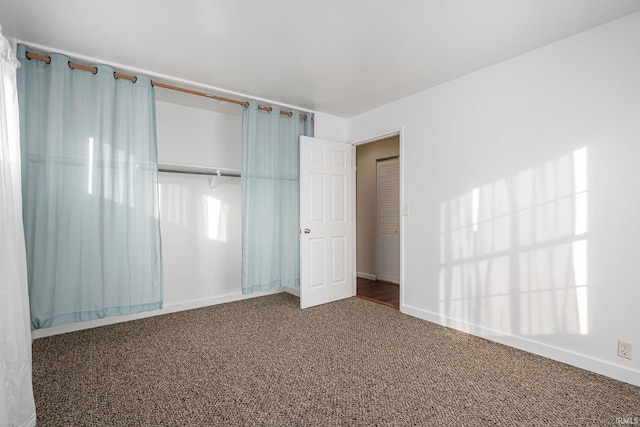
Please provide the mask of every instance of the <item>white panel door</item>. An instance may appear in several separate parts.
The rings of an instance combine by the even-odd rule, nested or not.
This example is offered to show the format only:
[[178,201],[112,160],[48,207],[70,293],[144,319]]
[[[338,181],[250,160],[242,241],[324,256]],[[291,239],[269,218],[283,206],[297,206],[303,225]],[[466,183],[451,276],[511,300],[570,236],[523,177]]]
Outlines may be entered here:
[[300,300],[301,308],[306,308],[350,297],[355,295],[355,284],[353,262],[353,236],[354,232],[353,211],[353,171],[354,147],[348,144],[302,136],[300,140],[300,251],[301,273]]

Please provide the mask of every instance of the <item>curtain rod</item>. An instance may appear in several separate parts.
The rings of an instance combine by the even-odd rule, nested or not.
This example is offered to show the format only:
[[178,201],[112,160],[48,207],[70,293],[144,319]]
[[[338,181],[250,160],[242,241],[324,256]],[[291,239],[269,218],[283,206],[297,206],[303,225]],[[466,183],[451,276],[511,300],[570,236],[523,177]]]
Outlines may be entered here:
[[241,177],[240,173],[222,172],[218,170],[214,171],[200,171],[180,170],[173,168],[159,167],[157,172],[172,173],[184,174],[203,175],[210,176],[233,177]]
[[[157,82],[151,80],[151,85],[153,86],[204,97],[247,107],[249,106],[249,102],[237,100],[197,91]],[[94,74],[98,73],[98,68],[75,63],[68,61],[69,68],[92,72]],[[51,57],[35,54],[27,51],[25,55],[28,60],[35,59],[49,64],[51,61]],[[137,80],[137,77],[122,74],[114,71],[113,75],[115,79],[122,79],[130,81],[134,84]],[[270,112],[273,111],[271,107],[259,105],[258,109]],[[285,111],[281,110],[279,114],[291,117],[293,113],[289,111]],[[300,117],[303,121],[307,119],[307,115],[301,112]]]

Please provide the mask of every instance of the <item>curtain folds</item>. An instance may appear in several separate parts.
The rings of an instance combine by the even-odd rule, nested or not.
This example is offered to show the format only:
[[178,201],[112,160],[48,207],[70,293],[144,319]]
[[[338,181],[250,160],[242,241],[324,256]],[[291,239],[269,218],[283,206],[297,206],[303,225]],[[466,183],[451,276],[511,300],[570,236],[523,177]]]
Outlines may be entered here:
[[29,310],[27,288],[27,271],[22,216],[21,173],[18,100],[16,81],[16,69],[19,65],[7,40],[0,34],[0,234],[0,426],[32,426],[36,424],[35,407],[32,390],[31,339],[29,327]]
[[113,77],[114,69],[99,64],[97,74],[68,68],[69,57],[51,53],[51,63],[25,59],[26,47],[19,45],[18,58],[23,64],[18,73],[22,153],[23,210],[27,255],[32,328],[37,329],[73,322],[162,308],[162,277],[160,233],[157,193],[157,158],[154,91],[147,76],[138,76],[135,83]]
[[271,112],[260,110],[256,102],[251,101],[249,106],[243,112],[242,213],[242,293],[247,294],[257,291],[264,291],[280,286],[297,286],[300,282],[299,249],[299,135],[311,136],[310,114],[306,120],[300,119],[300,112],[293,111],[291,117],[280,114],[280,108],[274,105]]

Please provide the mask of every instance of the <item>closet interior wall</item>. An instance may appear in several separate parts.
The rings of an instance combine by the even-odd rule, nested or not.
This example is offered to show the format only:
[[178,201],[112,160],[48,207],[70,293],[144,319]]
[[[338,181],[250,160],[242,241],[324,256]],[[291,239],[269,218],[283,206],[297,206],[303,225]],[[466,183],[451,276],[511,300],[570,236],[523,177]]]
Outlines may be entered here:
[[[241,249],[241,184],[239,178],[228,177],[219,179],[212,185],[212,177],[200,175],[158,172],[163,259],[163,270],[165,307],[187,304],[202,306],[218,303],[221,297],[240,293]],[[215,101],[207,100],[209,109],[163,101],[170,95],[159,88],[156,103],[158,154],[158,165],[173,164],[202,167],[215,167],[240,170],[242,155],[242,108],[234,105],[223,105]],[[187,102],[194,101],[193,96],[187,96]]]

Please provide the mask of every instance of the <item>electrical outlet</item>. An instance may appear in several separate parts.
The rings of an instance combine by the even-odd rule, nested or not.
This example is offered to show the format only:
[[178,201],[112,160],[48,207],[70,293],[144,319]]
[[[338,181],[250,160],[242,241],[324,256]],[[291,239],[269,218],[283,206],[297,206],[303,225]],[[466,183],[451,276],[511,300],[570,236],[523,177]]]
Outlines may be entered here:
[[625,358],[631,360],[632,358],[632,347],[633,347],[631,343],[619,340],[618,339],[617,355],[620,357]]

